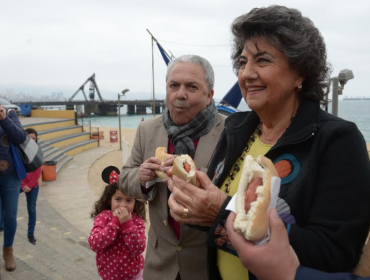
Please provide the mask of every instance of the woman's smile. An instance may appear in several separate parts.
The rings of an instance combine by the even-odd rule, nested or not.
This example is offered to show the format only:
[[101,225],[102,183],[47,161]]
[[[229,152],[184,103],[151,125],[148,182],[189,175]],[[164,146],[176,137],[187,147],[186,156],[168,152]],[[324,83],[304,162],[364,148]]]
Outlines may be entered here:
[[266,87],[264,86],[248,86],[246,87],[247,91],[247,94],[250,95],[257,94],[266,89]]

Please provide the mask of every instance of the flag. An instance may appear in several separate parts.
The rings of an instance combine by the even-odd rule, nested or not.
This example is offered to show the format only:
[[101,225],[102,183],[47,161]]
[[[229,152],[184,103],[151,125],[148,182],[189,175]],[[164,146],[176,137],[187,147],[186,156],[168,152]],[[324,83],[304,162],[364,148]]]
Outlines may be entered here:
[[156,41],[157,45],[157,46],[166,64],[168,65],[171,60],[167,53],[166,52],[161,45],[157,42]]
[[238,82],[236,82],[233,86],[222,99],[220,102],[222,104],[229,105],[235,108],[237,108],[239,105],[242,98],[242,96],[240,88]]

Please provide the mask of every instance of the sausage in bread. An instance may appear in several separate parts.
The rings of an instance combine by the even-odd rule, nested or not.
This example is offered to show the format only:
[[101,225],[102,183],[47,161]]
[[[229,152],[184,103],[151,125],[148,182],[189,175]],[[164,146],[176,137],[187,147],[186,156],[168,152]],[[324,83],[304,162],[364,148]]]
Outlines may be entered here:
[[[252,156],[248,155],[245,160],[237,193],[236,194],[236,216],[234,224],[236,231],[244,235],[247,240],[256,241],[260,240],[267,236],[268,224],[267,213],[271,198],[271,178],[274,176],[279,176],[271,160],[263,156],[258,156],[256,161],[253,160]],[[255,185],[254,189],[248,187]],[[255,184],[259,181],[259,185]]]

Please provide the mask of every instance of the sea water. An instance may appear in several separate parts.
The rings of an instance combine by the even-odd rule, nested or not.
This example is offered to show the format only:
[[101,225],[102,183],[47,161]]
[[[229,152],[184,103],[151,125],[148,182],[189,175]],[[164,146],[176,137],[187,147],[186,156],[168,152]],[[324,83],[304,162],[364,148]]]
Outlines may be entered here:
[[[351,121],[355,123],[363,135],[367,143],[370,143],[370,100],[340,100],[338,103],[338,116],[343,119]],[[79,118],[79,122],[81,125],[82,121],[91,121],[91,125],[94,126],[111,127],[118,128],[119,124],[118,116],[90,116],[92,117]],[[154,117],[149,111],[147,115],[129,115],[125,114],[125,110],[123,110],[123,115],[121,115],[121,128],[136,128],[141,121]],[[244,104],[238,108],[243,111],[248,110],[248,107]],[[328,111],[331,112],[331,108],[329,105]]]
[[[370,100],[343,100],[339,101],[338,110],[338,116],[344,119],[354,122],[357,126],[363,135],[367,143],[370,143]],[[330,107],[329,110],[330,113]]]

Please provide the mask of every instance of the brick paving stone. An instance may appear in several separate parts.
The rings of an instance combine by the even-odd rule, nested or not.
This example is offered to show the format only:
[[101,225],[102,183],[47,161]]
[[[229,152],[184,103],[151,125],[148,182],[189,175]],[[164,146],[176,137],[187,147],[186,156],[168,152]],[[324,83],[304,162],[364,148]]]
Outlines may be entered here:
[[[87,238],[87,234],[81,232],[73,226],[54,209],[43,195],[41,186],[37,208],[37,220],[41,222],[36,225],[35,235],[37,240],[37,244],[33,245],[28,242],[27,233],[28,213],[27,215],[25,195],[21,194],[19,199],[18,224],[14,245],[13,246],[17,265],[17,269],[12,272],[6,271],[2,259],[1,280],[40,280],[44,279],[53,280],[63,280],[100,279],[97,274],[95,262],[95,253],[88,248]],[[80,240],[82,236],[86,240]],[[71,234],[64,234],[67,232]]]

